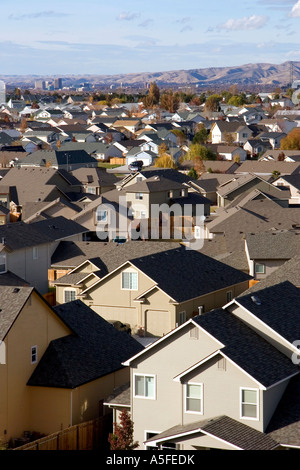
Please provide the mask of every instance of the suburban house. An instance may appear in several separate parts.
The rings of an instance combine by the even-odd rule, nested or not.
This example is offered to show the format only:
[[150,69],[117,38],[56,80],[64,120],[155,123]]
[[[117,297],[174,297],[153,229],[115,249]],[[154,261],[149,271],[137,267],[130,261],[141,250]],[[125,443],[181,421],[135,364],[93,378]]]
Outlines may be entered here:
[[252,137],[252,132],[247,125],[244,124],[239,121],[230,121],[232,122],[224,121],[217,121],[212,125],[210,135],[212,144],[217,144],[224,143],[228,141],[228,139],[235,143],[244,144],[248,139]]
[[289,191],[290,195],[289,204],[291,205],[296,204],[300,204],[300,176],[299,174],[295,174],[293,175],[283,175],[278,177],[272,184],[277,187],[282,189],[286,189]]
[[39,150],[32,153],[23,158],[18,164],[22,167],[52,167],[56,169],[62,169],[67,171],[71,171],[83,167],[88,167],[92,168],[97,167],[97,160],[93,157],[89,155],[86,151],[82,150],[74,150],[70,151],[58,150]]
[[275,231],[271,231],[256,233],[247,233],[245,236],[245,249],[249,266],[249,274],[256,280],[260,281],[268,276],[273,272],[278,269],[287,261],[291,259],[299,253],[300,249],[300,237],[298,231]]
[[130,387],[120,389],[120,401],[116,390],[114,396],[104,402],[118,413],[124,403],[130,411],[134,426],[134,440],[139,442],[139,449],[186,450],[269,450],[300,448],[299,429],[300,415],[298,410],[299,366],[293,358],[297,358],[299,352],[293,341],[299,337],[299,318],[300,291],[289,283],[283,283],[253,294],[241,295],[225,306],[194,317],[156,341],[124,363],[131,371]]
[[17,439],[21,440],[32,433],[40,436],[56,432],[99,416],[99,403],[118,386],[127,382],[129,378],[129,370],[121,364],[131,355],[140,351],[144,347],[128,335],[120,332],[81,302],[77,301],[52,309],[34,288],[25,286],[1,286],[0,338],[2,351],[0,365],[0,389],[1,393],[0,408],[0,435],[1,443],[13,442]]
[[[288,206],[289,196],[290,198],[290,192],[283,189],[282,191],[274,191],[274,186],[267,180],[255,174],[248,173],[248,174],[237,176],[230,180],[220,185],[217,190],[218,207],[225,207],[232,203],[238,196],[244,197],[252,191],[256,189],[271,196],[273,200],[277,200],[283,205]],[[281,187],[277,187],[277,189],[281,189]]]
[[203,196],[207,198],[211,201],[213,205],[217,205],[217,188],[222,184],[232,180],[233,176],[232,174],[214,173],[203,173],[199,179],[189,183],[192,190],[200,192]]
[[[76,285],[67,286],[68,275],[56,280],[57,304],[64,302],[64,290],[69,287],[73,288],[75,297],[80,299],[106,320],[116,320],[130,324],[132,332],[142,333],[148,336],[162,336],[200,311],[207,311],[221,306],[238,295],[249,287],[250,276],[194,250],[181,247],[144,256],[129,258],[112,271],[97,280],[94,275],[91,284],[82,291],[80,284],[87,274],[83,275],[76,269],[71,274],[81,275],[80,283]],[[110,295],[114,291],[114,301]],[[72,285],[74,280],[71,276],[70,280]]]

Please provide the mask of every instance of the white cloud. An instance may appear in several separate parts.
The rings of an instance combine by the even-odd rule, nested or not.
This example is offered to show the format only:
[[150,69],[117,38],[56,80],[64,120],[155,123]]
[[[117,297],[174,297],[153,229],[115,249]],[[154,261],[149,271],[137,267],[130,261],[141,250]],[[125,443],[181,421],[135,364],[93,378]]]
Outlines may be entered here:
[[266,23],[268,19],[268,17],[264,16],[253,15],[249,17],[245,17],[237,19],[230,19],[225,23],[224,23],[218,26],[222,29],[224,29],[229,31],[246,30],[253,30],[262,28]]
[[290,13],[290,16],[293,17],[300,17],[300,0],[298,0],[296,4],[293,7]]
[[139,18],[140,15],[137,13],[123,12],[118,15],[117,19],[123,21],[131,21],[135,19]]

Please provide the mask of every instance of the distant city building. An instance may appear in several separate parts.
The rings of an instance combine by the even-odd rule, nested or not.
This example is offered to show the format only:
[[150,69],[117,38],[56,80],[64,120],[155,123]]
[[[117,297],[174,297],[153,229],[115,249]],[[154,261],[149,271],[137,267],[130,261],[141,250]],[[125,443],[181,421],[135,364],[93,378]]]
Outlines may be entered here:
[[57,90],[63,89],[62,88],[62,78],[56,78],[54,81],[54,89]]
[[40,89],[45,90],[46,88],[46,84],[44,80],[37,80],[35,83],[35,89]]
[[5,104],[6,104],[6,85],[4,81],[0,81],[0,105]]

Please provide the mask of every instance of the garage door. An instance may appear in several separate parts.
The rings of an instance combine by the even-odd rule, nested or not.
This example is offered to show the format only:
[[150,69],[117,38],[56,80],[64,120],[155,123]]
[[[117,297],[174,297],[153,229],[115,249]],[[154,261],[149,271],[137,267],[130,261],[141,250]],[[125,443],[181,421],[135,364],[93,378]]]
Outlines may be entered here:
[[156,336],[162,336],[170,331],[171,329],[170,312],[161,310],[147,310],[145,315],[146,323],[146,332],[151,335]]

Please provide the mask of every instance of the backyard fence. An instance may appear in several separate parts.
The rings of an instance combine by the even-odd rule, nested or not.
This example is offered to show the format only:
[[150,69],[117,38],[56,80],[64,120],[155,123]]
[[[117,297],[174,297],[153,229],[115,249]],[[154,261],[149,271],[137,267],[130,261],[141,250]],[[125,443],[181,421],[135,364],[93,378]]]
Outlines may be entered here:
[[32,442],[26,444],[16,448],[13,450],[85,450],[98,450],[105,451],[109,450],[108,445],[108,436],[111,431],[112,433],[112,414],[110,413],[99,418],[83,423],[72,426],[66,429],[52,434]]

